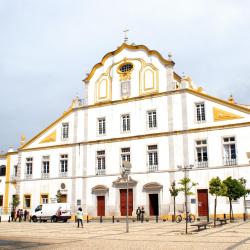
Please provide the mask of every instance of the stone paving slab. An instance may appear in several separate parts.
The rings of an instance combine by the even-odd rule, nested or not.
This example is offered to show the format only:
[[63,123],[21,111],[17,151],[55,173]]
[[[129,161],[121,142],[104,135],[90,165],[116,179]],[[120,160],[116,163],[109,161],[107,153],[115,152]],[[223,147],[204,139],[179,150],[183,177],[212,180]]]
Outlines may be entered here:
[[250,249],[250,222],[238,222],[216,227],[217,228],[210,227],[209,229],[198,232],[194,228],[189,226],[189,234],[185,236],[185,223],[178,224],[169,222],[156,223],[152,222],[144,223],[130,223],[129,227],[130,232],[125,234],[125,223],[111,223],[107,222],[103,223],[93,222],[84,224],[84,228],[77,228],[75,223],[41,223],[15,222],[11,223],[3,222],[0,225],[0,249],[86,249],[116,250],[123,249],[133,250],[150,249],[223,249]]

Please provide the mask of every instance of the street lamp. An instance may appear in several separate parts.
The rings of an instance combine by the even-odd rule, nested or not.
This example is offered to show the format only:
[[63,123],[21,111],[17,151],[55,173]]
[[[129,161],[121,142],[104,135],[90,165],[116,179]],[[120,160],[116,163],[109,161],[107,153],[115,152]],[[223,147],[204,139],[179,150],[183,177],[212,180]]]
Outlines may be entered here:
[[122,161],[122,171],[121,175],[126,181],[126,233],[130,232],[129,231],[128,212],[128,186],[129,174],[131,167],[131,163],[128,161]]
[[[186,221],[186,233],[187,235],[188,221],[188,216],[187,205],[187,201],[188,195],[187,190],[188,186],[187,188],[187,182],[185,179],[184,186],[185,184],[184,188],[185,200],[185,205]],[[177,166],[178,168],[179,169],[183,171],[184,171],[184,178],[186,179],[187,177],[187,171],[191,170],[194,166],[195,165],[185,165],[183,166]]]

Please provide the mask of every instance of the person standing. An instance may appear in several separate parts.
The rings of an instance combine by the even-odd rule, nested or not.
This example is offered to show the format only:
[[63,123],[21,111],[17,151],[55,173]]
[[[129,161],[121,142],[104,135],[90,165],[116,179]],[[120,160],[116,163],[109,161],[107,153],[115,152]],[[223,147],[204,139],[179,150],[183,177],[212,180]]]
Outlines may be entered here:
[[83,208],[79,207],[77,213],[76,212],[77,221],[77,225],[78,229],[79,227],[80,222],[83,229],[83,214],[82,209]]
[[20,213],[20,209],[19,208],[16,212],[16,214],[15,221],[19,220]]
[[11,211],[11,220],[13,223],[15,216],[15,210],[13,208]]
[[137,219],[137,221],[140,221],[141,214],[141,210],[139,206],[138,207],[136,211]]
[[144,219],[144,215],[145,211],[143,206],[142,205],[141,212],[141,223],[143,223]]
[[19,211],[19,222],[23,221],[22,220],[23,214],[23,210],[21,208]]

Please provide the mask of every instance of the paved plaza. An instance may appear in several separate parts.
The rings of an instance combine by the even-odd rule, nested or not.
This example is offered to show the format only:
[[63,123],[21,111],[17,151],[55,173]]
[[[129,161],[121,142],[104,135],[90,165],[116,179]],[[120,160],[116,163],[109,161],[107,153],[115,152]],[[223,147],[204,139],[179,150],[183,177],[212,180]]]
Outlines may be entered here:
[[12,223],[4,222],[0,223],[0,249],[100,249],[104,250],[117,249],[206,249],[250,249],[250,222],[244,222],[240,221],[215,228],[211,228],[197,232],[193,227],[189,227],[189,235],[184,235],[185,223],[178,224],[169,222],[164,222],[130,223],[130,233],[125,233],[125,223],[115,223],[105,222],[101,224],[97,222],[85,223],[83,228],[77,228],[75,223],[32,223],[24,222],[20,223],[16,222]]

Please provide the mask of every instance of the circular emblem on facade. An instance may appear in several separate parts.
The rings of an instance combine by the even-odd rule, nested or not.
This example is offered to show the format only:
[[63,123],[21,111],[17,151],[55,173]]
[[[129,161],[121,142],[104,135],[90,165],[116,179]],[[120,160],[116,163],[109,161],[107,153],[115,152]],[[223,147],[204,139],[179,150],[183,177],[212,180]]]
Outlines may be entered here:
[[119,73],[127,73],[132,71],[133,69],[133,64],[128,62],[121,64],[118,69]]
[[61,183],[61,189],[65,189],[66,186],[65,183]]

